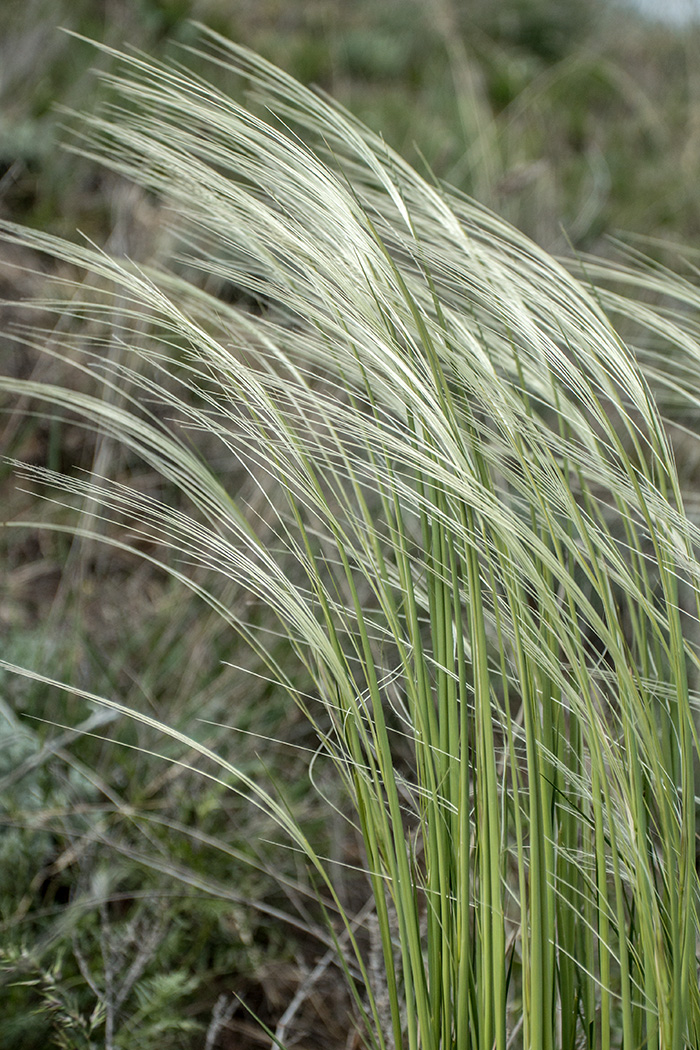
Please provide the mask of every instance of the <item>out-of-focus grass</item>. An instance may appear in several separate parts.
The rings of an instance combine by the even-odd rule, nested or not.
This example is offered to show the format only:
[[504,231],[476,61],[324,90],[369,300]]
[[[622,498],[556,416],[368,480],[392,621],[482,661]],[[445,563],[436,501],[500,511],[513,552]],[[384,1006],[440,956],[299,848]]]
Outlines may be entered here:
[[117,47],[128,44],[158,56],[194,40],[190,16],[251,47],[300,79],[326,89],[409,159],[423,158],[435,174],[492,207],[549,248],[593,247],[607,231],[627,230],[691,242],[700,230],[700,218],[693,178],[700,150],[698,28],[680,33],[644,21],[604,0],[507,0],[461,4],[453,0],[390,0],[384,4],[262,0],[231,5],[215,0],[144,0],[97,5],[88,0],[8,0],[0,14],[0,164],[4,170],[0,206],[35,224],[64,230],[75,225],[101,236],[111,227],[108,186],[95,168],[64,157],[57,148],[55,104],[85,110],[94,92],[90,48],[56,31],[59,25]]

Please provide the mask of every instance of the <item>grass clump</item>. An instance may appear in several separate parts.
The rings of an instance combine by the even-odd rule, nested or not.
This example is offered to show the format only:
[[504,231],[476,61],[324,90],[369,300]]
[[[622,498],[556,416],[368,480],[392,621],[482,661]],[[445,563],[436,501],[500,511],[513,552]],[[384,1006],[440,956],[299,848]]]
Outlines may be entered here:
[[[89,273],[42,306],[66,319],[50,333],[49,352],[74,362],[74,386],[8,377],[0,385],[56,420],[76,419],[122,447],[131,476],[110,477],[19,465],[19,473],[74,515],[45,526],[138,555],[190,588],[249,649],[253,666],[316,731],[311,778],[332,767],[331,806],[360,839],[373,908],[359,923],[339,889],[339,871],[285,801],[285,788],[139,705],[74,687],[74,695],[167,734],[207,776],[258,809],[301,855],[323,897],[365,1045],[426,1050],[684,1048],[700,1041],[695,833],[697,525],[685,511],[669,433],[653,395],[666,350],[675,363],[666,383],[690,410],[698,343],[691,325],[662,325],[663,311],[606,290],[616,271],[602,267],[600,290],[566,269],[498,218],[445,187],[430,185],[351,116],[244,49],[204,30],[205,58],[246,80],[251,100],[247,109],[184,69],[119,55],[118,71],[103,75],[111,98],[99,115],[83,118],[78,149],[157,197],[170,230],[171,259],[149,267],[3,222],[3,238]],[[620,340],[607,313],[617,311],[658,342],[654,352],[637,354]],[[688,285],[666,274],[659,290],[683,303]],[[237,484],[224,483],[221,463],[235,464]],[[37,681],[60,686],[53,676],[23,670]],[[102,394],[85,389],[85,378],[99,377]]]

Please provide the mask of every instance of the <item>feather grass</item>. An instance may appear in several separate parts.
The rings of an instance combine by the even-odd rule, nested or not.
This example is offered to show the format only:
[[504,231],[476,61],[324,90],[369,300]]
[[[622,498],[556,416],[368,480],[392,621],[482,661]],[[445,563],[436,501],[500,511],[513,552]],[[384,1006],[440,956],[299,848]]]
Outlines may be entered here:
[[[61,477],[44,469],[18,466],[20,475],[59,490],[70,506],[83,499],[114,527],[128,520],[131,538],[106,530],[107,540],[134,550],[146,539],[176,559],[147,554],[207,601],[256,652],[272,677],[310,719],[347,795],[364,847],[384,965],[382,984],[334,887],[334,867],[322,859],[280,799],[209,750],[205,757],[278,823],[312,866],[342,918],[354,959],[345,965],[370,1047],[418,1050],[572,1050],[576,1047],[681,1050],[700,1042],[695,831],[698,526],[685,511],[672,448],[652,390],[665,379],[663,356],[634,355],[608,319],[616,309],[698,359],[697,333],[666,326],[664,313],[579,279],[498,218],[443,187],[431,186],[351,116],[246,50],[203,28],[204,56],[243,77],[252,94],[246,109],[185,69],[113,53],[118,71],[101,75],[111,95],[100,114],[83,118],[77,149],[157,195],[169,217],[176,254],[170,267],[141,268],[97,250],[1,222],[2,237],[89,271],[99,291],[68,283],[68,299],[42,304],[72,318],[70,334],[52,336],[52,352],[71,358],[120,396],[100,397],[55,385],[2,377],[0,387],[58,415],[71,414],[120,442],[180,492],[177,507],[107,478]],[[273,611],[290,646],[290,667],[271,655],[268,636],[222,603],[217,578],[242,589]],[[202,434],[248,474],[267,508],[262,530],[197,449]],[[204,292],[199,276],[218,279],[262,304],[260,317]],[[114,301],[118,302],[125,362],[105,356]],[[292,661],[312,679],[313,696],[298,693]],[[71,528],[78,536],[99,536],[80,516]],[[163,731],[205,754],[197,742],[162,724]],[[121,711],[117,701],[75,693]]]

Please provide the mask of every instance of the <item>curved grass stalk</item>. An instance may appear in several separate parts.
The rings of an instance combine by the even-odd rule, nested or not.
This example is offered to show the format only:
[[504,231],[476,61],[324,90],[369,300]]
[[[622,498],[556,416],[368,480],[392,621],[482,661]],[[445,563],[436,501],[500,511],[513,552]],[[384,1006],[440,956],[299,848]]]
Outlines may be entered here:
[[[55,386],[3,378],[2,390],[34,398],[46,413],[71,414],[120,441],[179,493],[174,506],[107,479],[60,478],[34,467],[30,475],[100,507],[104,520],[172,552],[175,574],[211,604],[252,647],[313,723],[345,789],[364,843],[385,966],[392,1030],[387,1033],[350,916],[343,920],[365,987],[356,991],[369,1045],[417,1050],[572,1050],[576,1047],[675,1050],[697,1045],[700,1027],[696,956],[698,883],[695,865],[695,731],[696,608],[682,614],[679,588],[697,591],[697,527],[684,510],[671,444],[653,393],[664,363],[635,356],[616,333],[605,310],[627,310],[647,331],[658,332],[661,314],[583,284],[506,224],[449,191],[433,188],[351,117],[240,47],[205,32],[206,55],[246,79],[264,119],[182,69],[118,55],[121,71],[104,76],[112,97],[101,114],[83,119],[81,151],[160,196],[179,249],[170,266],[146,270],[40,233],[0,224],[2,236],[67,261],[100,279],[99,289],[45,307],[70,312],[74,329],[51,352],[86,355],[76,366],[131,394],[110,400]],[[220,604],[217,577],[246,590],[275,614],[294,660],[314,682],[315,699],[302,698],[258,631]],[[247,472],[267,505],[265,534],[196,448],[201,435]],[[240,780],[306,855],[342,911],[332,874],[286,809],[248,778]],[[100,360],[101,328],[113,297],[119,297],[122,341],[134,366]],[[264,303],[260,318],[204,292],[197,275],[219,279]],[[697,340],[683,329],[682,349],[699,357]]]

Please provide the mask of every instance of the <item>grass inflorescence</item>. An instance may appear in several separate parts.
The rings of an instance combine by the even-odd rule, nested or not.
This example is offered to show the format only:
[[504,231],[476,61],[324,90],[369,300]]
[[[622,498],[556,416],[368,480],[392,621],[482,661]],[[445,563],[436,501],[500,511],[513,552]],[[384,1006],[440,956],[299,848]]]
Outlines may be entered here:
[[[55,420],[75,420],[121,446],[127,463],[147,465],[148,486],[113,477],[17,466],[26,481],[43,484],[62,509],[46,527],[138,555],[187,586],[252,653],[250,666],[309,721],[316,735],[310,777],[331,763],[336,790],[323,796],[360,839],[373,907],[358,924],[339,887],[341,875],[285,801],[286,789],[143,708],[75,686],[74,695],[168,734],[209,777],[259,810],[303,857],[323,897],[363,1038],[375,1049],[682,1050],[700,1042],[695,831],[698,527],[685,508],[669,428],[655,399],[659,393],[692,412],[699,344],[682,308],[698,304],[693,286],[668,274],[653,278],[582,260],[579,278],[497,217],[443,186],[430,184],[350,115],[243,48],[203,30],[205,58],[244,78],[251,95],[248,109],[182,68],[119,55],[116,72],[102,74],[110,98],[98,115],[83,118],[75,147],[156,197],[169,230],[168,263],[141,267],[97,249],[2,222],[4,241],[52,256],[69,272],[59,296],[41,305],[62,319],[50,334],[50,352],[76,369],[73,385],[7,377],[0,386]],[[677,312],[640,304],[614,285],[633,282],[676,300]],[[612,323],[617,316],[635,329],[635,348],[625,344]]]

